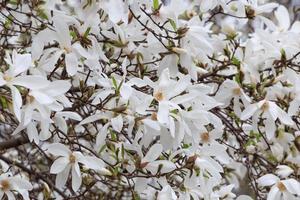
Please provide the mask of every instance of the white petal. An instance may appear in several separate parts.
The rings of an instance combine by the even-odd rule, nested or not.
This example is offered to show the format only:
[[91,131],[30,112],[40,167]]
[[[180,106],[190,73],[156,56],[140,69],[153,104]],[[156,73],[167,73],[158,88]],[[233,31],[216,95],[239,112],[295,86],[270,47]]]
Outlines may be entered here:
[[27,75],[25,76],[21,76],[14,78],[11,82],[11,84],[16,85],[22,86],[31,89],[40,89],[45,87],[49,85],[50,82],[45,78],[41,76],[35,75]]
[[29,123],[27,127],[27,130],[28,138],[30,142],[34,141],[37,145],[39,142],[39,137],[38,133],[37,128],[36,128],[34,123]]
[[125,83],[123,83],[121,88],[120,90],[120,94],[124,100],[128,100],[130,97],[133,91],[133,88],[127,84]]
[[13,59],[14,64],[13,62],[14,67],[13,74],[15,76],[21,73],[26,71],[32,66],[31,55],[29,54],[17,54],[14,60]]
[[76,74],[78,69],[78,61],[76,55],[72,53],[68,53],[70,54],[66,54],[65,58],[66,70],[69,75],[72,76]]
[[257,104],[252,104],[248,106],[247,106],[245,110],[241,113],[241,119],[244,120],[245,120],[251,117],[258,109],[258,108]]
[[55,183],[56,187],[61,188],[66,184],[69,174],[71,167],[72,166],[68,165],[67,166],[63,171],[56,175],[56,179]]
[[6,191],[5,193],[7,196],[8,200],[15,200],[14,194],[10,191]]
[[22,105],[22,98],[17,88],[13,86],[10,87],[12,94],[13,107],[15,115],[20,122],[21,120],[21,109],[20,109]]
[[276,126],[274,120],[270,118],[267,118],[265,122],[265,130],[267,137],[268,140],[272,140],[270,139],[274,138],[276,129]]
[[70,155],[71,151],[64,145],[60,143],[55,143],[53,144],[49,144],[51,145],[47,146],[47,152],[48,152],[56,156],[61,156],[68,157]]
[[274,184],[279,181],[279,178],[276,176],[272,174],[267,174],[263,176],[258,179],[257,182],[259,185],[264,187],[265,186],[269,186]]
[[279,189],[275,186],[273,186],[269,192],[267,198],[267,200],[279,200],[280,193]]
[[41,104],[50,104],[56,100],[42,92],[35,90],[34,90],[30,92],[30,96],[31,95]]
[[146,126],[153,128],[155,130],[159,131],[160,130],[160,126],[158,122],[150,119],[144,119],[143,122]]
[[157,116],[158,121],[162,124],[167,125],[169,124],[169,107],[168,102],[164,101],[160,102],[159,103],[159,107],[158,111]]
[[280,5],[274,13],[277,20],[279,24],[279,27],[284,29],[285,31],[289,29],[290,25],[290,18],[289,13],[286,7],[284,6]]
[[78,168],[76,171],[77,166],[79,169],[79,166],[75,164],[72,168],[72,187],[73,191],[77,192],[76,191],[80,188],[82,182],[82,178],[80,172],[78,175]]
[[151,147],[145,156],[142,160],[142,164],[144,162],[149,162],[153,161],[157,159],[161,153],[163,149],[162,145],[160,144],[155,144],[151,146]]
[[300,185],[299,181],[296,180],[291,178],[292,179],[284,180],[282,182],[286,188],[290,193],[300,195]]
[[69,162],[68,158],[66,157],[61,157],[57,159],[56,159],[51,166],[50,171],[50,173],[55,174],[57,174],[61,172],[65,169]]
[[111,119],[111,123],[114,130],[118,132],[121,132],[123,127],[123,119],[122,115],[118,115],[117,117]]
[[51,84],[44,90],[49,96],[53,96],[53,97],[64,94],[71,88],[71,83],[69,81],[63,80],[58,80],[51,82]]
[[97,169],[101,170],[105,165],[103,161],[100,159],[94,156],[85,156],[83,162],[84,165],[88,168],[97,170]]

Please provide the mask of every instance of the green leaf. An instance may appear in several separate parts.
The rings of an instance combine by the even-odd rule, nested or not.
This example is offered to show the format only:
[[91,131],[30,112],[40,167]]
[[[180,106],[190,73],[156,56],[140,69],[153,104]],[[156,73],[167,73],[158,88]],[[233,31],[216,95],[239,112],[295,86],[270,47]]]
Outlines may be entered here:
[[38,9],[37,11],[37,15],[41,18],[47,20],[48,20],[48,17],[43,9]]
[[160,6],[159,0],[153,0],[153,6],[154,10],[158,10],[159,8],[159,4]]
[[232,60],[232,64],[236,66],[240,67],[241,61],[240,63],[240,59],[239,61],[236,57],[233,57]]
[[92,27],[88,27],[83,36],[86,38],[90,32],[91,28]]
[[177,31],[177,27],[175,21],[169,18],[170,19],[168,19],[174,31]]
[[4,109],[8,108],[8,104],[6,98],[2,96],[0,96],[0,100],[2,108]]

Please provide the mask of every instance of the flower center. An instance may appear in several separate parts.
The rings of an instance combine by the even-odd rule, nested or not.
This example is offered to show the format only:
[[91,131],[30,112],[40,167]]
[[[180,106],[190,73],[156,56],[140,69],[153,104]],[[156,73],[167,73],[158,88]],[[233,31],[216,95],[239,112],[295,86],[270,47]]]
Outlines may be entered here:
[[164,98],[164,96],[162,92],[161,91],[157,91],[159,92],[154,93],[154,98],[158,101],[162,101]]
[[236,95],[240,95],[241,93],[241,89],[239,88],[234,88],[232,91],[233,94]]
[[156,121],[157,121],[157,114],[158,113],[154,112],[151,114],[151,120]]
[[1,181],[0,186],[1,187],[3,191],[7,191],[10,190],[10,184],[8,180],[6,179],[5,179]]
[[63,50],[67,53],[71,53],[71,49],[67,47],[63,47]]
[[270,103],[266,102],[262,105],[261,110],[265,112],[266,111],[269,109],[269,104]]
[[26,102],[30,104],[35,100],[33,96],[29,95],[27,95],[26,98]]
[[201,134],[200,137],[202,141],[202,142],[206,143],[209,142],[210,138],[209,133],[207,132],[205,132]]
[[7,82],[12,80],[13,78],[13,77],[6,75],[4,75],[3,78],[6,82],[7,80]]
[[286,187],[285,186],[282,182],[278,182],[277,185],[278,188],[281,192],[286,191]]
[[70,154],[69,157],[69,161],[72,165],[73,164],[76,162],[76,157],[72,154]]

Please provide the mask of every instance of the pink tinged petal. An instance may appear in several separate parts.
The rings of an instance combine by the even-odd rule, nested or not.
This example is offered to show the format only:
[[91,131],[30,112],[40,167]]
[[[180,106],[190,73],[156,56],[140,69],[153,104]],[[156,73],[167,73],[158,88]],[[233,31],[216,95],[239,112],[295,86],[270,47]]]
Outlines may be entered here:
[[276,176],[272,174],[267,174],[263,176],[258,179],[257,182],[259,185],[265,187],[265,186],[269,186],[273,185],[279,181],[280,179]]
[[160,102],[159,101],[159,106],[157,116],[158,121],[162,124],[167,125],[169,124],[169,106],[168,102],[164,101]]
[[30,92],[30,95],[34,97],[36,101],[37,100],[40,104],[50,104],[56,100],[54,99],[53,98],[49,96],[44,93],[40,92],[36,90],[34,90]]
[[111,123],[114,130],[118,132],[121,132],[123,127],[123,119],[122,115],[118,115],[117,117],[111,119]]
[[146,162],[150,162],[156,160],[159,156],[161,153],[163,149],[162,145],[160,144],[155,144],[151,146],[151,147],[145,156],[142,160],[142,163]]
[[55,144],[50,144],[47,148],[47,152],[48,152],[56,156],[61,156],[68,157],[71,153],[71,151],[64,145],[60,143],[53,143]]
[[50,82],[45,78],[41,76],[35,75],[27,75],[25,76],[21,76],[14,78],[11,82],[12,85],[17,85],[34,90],[43,88],[49,85]]
[[273,186],[269,192],[267,198],[267,200],[278,200],[281,198],[279,198],[281,194],[281,193],[278,188],[277,186]]
[[12,95],[13,107],[15,115],[20,122],[21,120],[21,110],[22,102],[22,98],[17,88],[13,86],[10,86],[11,91]]
[[0,189],[0,199],[2,199],[4,195],[4,191],[3,193]]
[[67,167],[61,172],[56,175],[56,179],[55,183],[56,187],[58,187],[60,189],[66,184],[69,174],[71,167],[71,165],[67,165]]
[[291,178],[291,179],[281,181],[284,185],[288,191],[289,192],[292,194],[294,194],[300,196],[300,185],[299,181],[296,180]]
[[61,157],[57,159],[56,159],[51,166],[50,171],[50,173],[55,174],[57,174],[61,172],[66,168],[69,163],[69,159],[66,157]]
[[273,119],[269,118],[267,118],[265,122],[265,129],[266,135],[269,141],[270,140],[273,138],[274,138],[276,129],[275,121]]
[[[79,166],[80,165],[76,164],[72,167],[72,188],[74,192],[75,190],[75,192],[80,188],[82,181],[81,173],[80,172]],[[79,174],[78,172],[79,170]]]
[[250,118],[259,108],[258,108],[257,104],[252,104],[248,106],[247,106],[245,110],[241,113],[241,120],[245,120]]
[[76,55],[73,53],[69,53],[65,55],[65,58],[66,70],[69,75],[72,76],[76,74],[78,70],[78,61]]

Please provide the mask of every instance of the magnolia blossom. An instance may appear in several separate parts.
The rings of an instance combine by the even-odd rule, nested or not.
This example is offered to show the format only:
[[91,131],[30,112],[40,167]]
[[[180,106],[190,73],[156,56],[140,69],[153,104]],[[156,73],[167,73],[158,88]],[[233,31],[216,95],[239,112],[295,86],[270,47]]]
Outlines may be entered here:
[[15,51],[13,51],[11,57],[8,53],[5,59],[5,60],[9,66],[10,66],[8,70],[4,72],[5,73],[0,72],[0,87],[2,86],[6,86],[10,88],[12,94],[13,106],[15,114],[19,121],[21,120],[21,114],[22,98],[20,94],[20,92],[17,86],[21,86],[32,90],[39,89],[48,85],[49,83],[44,77],[36,75],[23,75],[21,76],[20,74],[24,73],[32,66],[31,55],[29,54],[19,54]]
[[276,129],[275,121],[278,119],[283,123],[287,125],[292,126],[294,123],[290,116],[272,101],[264,100],[261,101],[250,105],[246,107],[246,109],[242,112],[241,117],[242,120],[246,120],[252,116],[254,130],[258,130],[256,128],[259,115],[262,114],[262,117],[266,118],[265,124],[265,128],[266,134],[268,139],[272,139],[274,136]]
[[[298,181],[294,179],[291,178],[282,180],[276,176],[272,174],[266,174],[257,180],[259,185],[263,187],[270,186],[271,186],[271,188],[267,198],[267,200],[275,200],[279,199],[290,200],[296,200],[300,195],[300,185]],[[297,195],[298,197],[294,196]]]
[[1,199],[6,196],[8,199],[9,200],[15,200],[14,193],[14,191],[22,195],[23,199],[28,200],[29,200],[29,195],[28,191],[32,190],[34,188],[33,187],[30,182],[26,180],[23,178],[16,176],[12,176],[8,173],[5,173],[0,175],[0,199]]
[[99,171],[103,174],[109,175],[111,173],[106,169],[105,169],[103,161],[95,157],[89,156],[84,156],[81,152],[77,151],[72,152],[65,146],[61,144],[57,143],[56,144],[52,144],[47,147],[47,151],[52,154],[56,156],[61,156],[55,160],[50,169],[50,173],[57,174],[56,179],[56,186],[60,188],[65,185],[69,175],[70,169],[72,176],[72,188],[75,192],[78,190],[82,182],[81,169],[80,171],[79,163],[84,164],[86,168],[94,169]]

